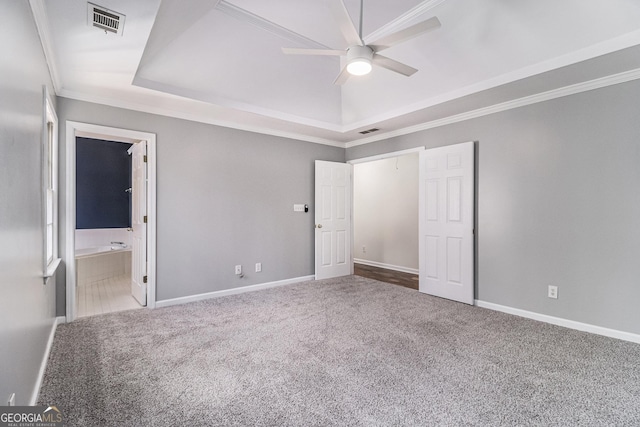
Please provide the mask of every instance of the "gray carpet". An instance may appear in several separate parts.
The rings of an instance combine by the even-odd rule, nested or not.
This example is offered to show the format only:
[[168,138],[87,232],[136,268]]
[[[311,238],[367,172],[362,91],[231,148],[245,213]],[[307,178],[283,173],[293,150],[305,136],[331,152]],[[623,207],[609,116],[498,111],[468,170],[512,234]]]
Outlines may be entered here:
[[571,330],[420,294],[413,290],[354,276],[341,279],[311,282],[155,310],[136,310],[87,318],[58,327],[40,395],[39,403],[57,405],[73,426],[396,426],[400,425],[493,426],[537,425],[544,426],[640,426],[640,345]]

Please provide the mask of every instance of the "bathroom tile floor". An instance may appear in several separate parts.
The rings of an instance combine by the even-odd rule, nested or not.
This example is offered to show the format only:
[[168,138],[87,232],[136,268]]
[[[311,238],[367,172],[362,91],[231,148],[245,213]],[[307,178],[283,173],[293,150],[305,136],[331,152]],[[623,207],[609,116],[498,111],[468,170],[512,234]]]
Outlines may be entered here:
[[78,317],[83,317],[119,311],[141,308],[143,307],[135,300],[131,294],[131,279],[130,275],[123,275],[77,286],[77,301]]

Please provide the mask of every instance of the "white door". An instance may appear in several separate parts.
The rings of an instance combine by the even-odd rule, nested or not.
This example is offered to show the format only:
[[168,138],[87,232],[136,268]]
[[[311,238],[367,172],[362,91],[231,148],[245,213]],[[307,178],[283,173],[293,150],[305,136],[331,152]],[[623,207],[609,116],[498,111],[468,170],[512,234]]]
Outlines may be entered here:
[[351,196],[352,190],[352,165],[348,164],[323,161],[315,161],[315,276],[316,280],[348,275],[353,273],[352,252],[351,244],[352,238],[351,224],[352,218],[351,212],[352,204]]
[[474,142],[470,142],[431,149],[420,152],[420,183],[419,210],[420,214],[419,229],[420,238],[419,247],[419,291],[425,293],[469,304],[474,304]]
[[146,230],[147,232],[146,215],[146,142],[142,141],[133,145],[130,150],[132,154],[132,269],[131,294],[141,305],[146,306],[147,286],[147,275],[146,271],[147,259]]

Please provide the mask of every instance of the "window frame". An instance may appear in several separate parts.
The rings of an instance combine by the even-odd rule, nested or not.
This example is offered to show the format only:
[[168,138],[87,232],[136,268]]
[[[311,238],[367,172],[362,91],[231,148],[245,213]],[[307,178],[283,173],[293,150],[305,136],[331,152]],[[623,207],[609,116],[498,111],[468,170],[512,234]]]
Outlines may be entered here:
[[58,256],[58,171],[59,167],[58,160],[58,119],[46,86],[43,90],[43,125],[42,148],[42,210],[43,240],[43,271],[44,285],[53,276],[61,260]]

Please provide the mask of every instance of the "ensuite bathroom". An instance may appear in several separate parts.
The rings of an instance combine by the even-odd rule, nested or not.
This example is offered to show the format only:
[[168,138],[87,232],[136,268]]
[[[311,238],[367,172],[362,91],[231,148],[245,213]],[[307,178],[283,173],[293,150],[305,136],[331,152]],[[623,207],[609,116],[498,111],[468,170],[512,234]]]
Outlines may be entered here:
[[77,317],[84,317],[118,311],[142,308],[141,304],[132,296],[132,169],[131,148],[133,144],[89,138],[76,137],[76,216],[75,247]]

